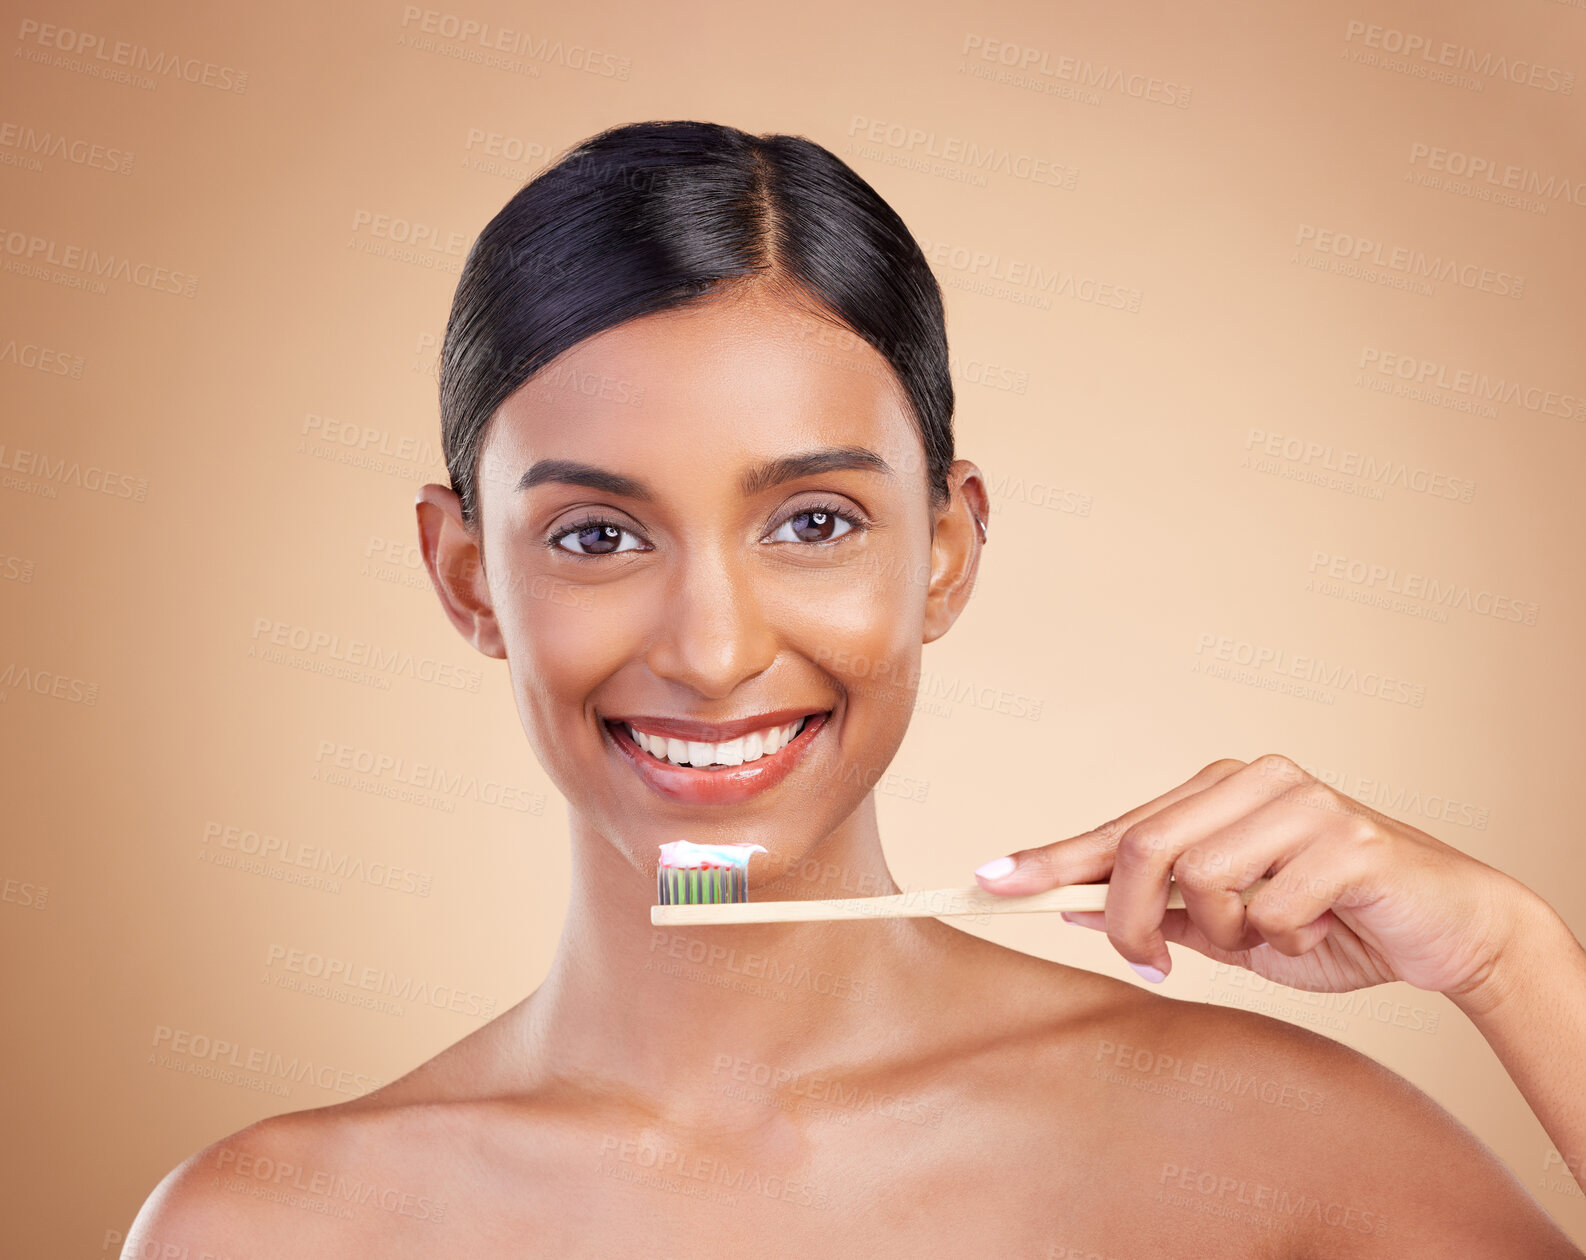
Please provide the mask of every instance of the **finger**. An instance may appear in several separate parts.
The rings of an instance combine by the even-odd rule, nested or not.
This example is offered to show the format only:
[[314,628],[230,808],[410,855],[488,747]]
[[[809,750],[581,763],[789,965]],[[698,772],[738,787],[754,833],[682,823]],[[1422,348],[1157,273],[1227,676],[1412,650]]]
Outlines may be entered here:
[[1258,934],[1251,928],[1249,944],[1233,950],[1225,949],[1209,939],[1205,934],[1189,917],[1187,911],[1175,909],[1167,911],[1160,929],[1168,941],[1184,945],[1219,962],[1248,966],[1248,948],[1262,943]]
[[[1184,945],[1219,962],[1247,966],[1245,950],[1225,950],[1209,940],[1189,918],[1185,910],[1171,909],[1166,912],[1160,929],[1168,941]],[[1105,931],[1104,913],[1100,911],[1062,912],[1060,917],[1071,923],[1094,930]],[[1155,983],[1160,983],[1163,976],[1159,969],[1135,967],[1138,973]],[[1261,944],[1260,936],[1252,931],[1252,945]]]
[[1322,942],[1338,919],[1331,909],[1369,872],[1371,854],[1362,846],[1332,841],[1312,845],[1304,853],[1275,872],[1269,883],[1253,895],[1245,910],[1249,923],[1276,951],[1293,957],[1309,952]]
[[[1131,963],[1149,966],[1166,973],[1172,965],[1160,924],[1167,909],[1170,875],[1182,854],[1218,830],[1259,809],[1272,800],[1274,781],[1303,781],[1311,777],[1287,759],[1273,755],[1241,766],[1200,790],[1183,797],[1128,827],[1119,838],[1105,908],[1110,939],[1120,954]],[[1222,910],[1224,926],[1231,913],[1225,904]]]
[[1247,949],[1264,940],[1249,922],[1243,892],[1274,868],[1294,860],[1332,824],[1330,818],[1302,805],[1294,796],[1280,796],[1212,833],[1179,854],[1172,867],[1172,878],[1180,890],[1189,915],[1211,942],[1228,951]]
[[[1241,941],[1236,947],[1230,948],[1213,941],[1189,919],[1187,910],[1169,909],[1164,916],[1160,929],[1168,942],[1182,944],[1223,962],[1231,961],[1249,949],[1265,942],[1253,926],[1247,928]],[[1103,911],[1065,911],[1059,915],[1065,921],[1088,929],[1105,932],[1105,916]]]
[[[1327,935],[1332,918],[1317,922],[1323,912],[1351,887],[1349,880],[1362,875],[1363,841],[1375,831],[1368,812],[1349,808],[1355,804],[1307,775],[1261,807],[1180,855],[1173,873],[1193,918],[1212,941],[1226,950],[1246,950],[1270,941],[1253,920],[1243,892],[1262,876],[1284,871],[1287,882],[1304,881],[1311,899],[1311,918],[1301,935],[1290,937],[1290,943],[1301,953],[1309,952]],[[1275,932],[1299,925],[1272,923]]]
[[1111,870],[1119,837],[1134,823],[1242,769],[1247,764],[1230,758],[1209,764],[1184,783],[1096,829],[1048,845],[1021,850],[983,865],[974,872],[982,888],[1003,895],[1025,895],[1068,884],[1103,881]]

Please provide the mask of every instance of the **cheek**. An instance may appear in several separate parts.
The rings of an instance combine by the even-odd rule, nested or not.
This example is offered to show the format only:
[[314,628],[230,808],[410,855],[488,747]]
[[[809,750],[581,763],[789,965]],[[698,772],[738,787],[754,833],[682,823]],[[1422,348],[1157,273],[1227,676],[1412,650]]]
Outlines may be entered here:
[[872,747],[871,735],[886,746],[888,757],[900,742],[912,715],[919,682],[920,638],[915,634],[911,644],[879,632],[833,646],[825,667],[843,689],[847,706],[844,728],[864,738],[855,739],[849,747]]
[[844,742],[847,751],[890,757],[910,720],[918,684],[924,613],[924,586],[920,565],[889,560],[838,576],[819,590],[801,590],[790,630],[789,642],[839,686],[845,695]]
[[525,731],[543,763],[549,767],[559,751],[570,747],[556,737],[582,721],[585,705],[592,692],[633,653],[632,636],[624,631],[625,619],[610,614],[591,590],[545,576],[508,575],[492,590],[498,623],[505,643],[513,691]]
[[879,785],[907,735],[919,682],[922,616],[915,601],[884,597],[839,602],[838,615],[820,631],[817,643],[801,645],[801,651],[823,672],[827,684],[841,694],[840,720],[830,730],[830,761],[816,773],[799,782],[812,796],[806,803],[817,818],[831,811],[846,817],[864,795]]

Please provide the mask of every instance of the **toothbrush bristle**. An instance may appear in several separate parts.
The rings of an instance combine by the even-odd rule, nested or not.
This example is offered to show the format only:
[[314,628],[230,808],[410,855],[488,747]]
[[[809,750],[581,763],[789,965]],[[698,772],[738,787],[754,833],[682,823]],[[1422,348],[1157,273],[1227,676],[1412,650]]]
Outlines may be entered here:
[[736,867],[711,866],[701,867],[679,867],[659,866],[657,872],[657,896],[659,905],[748,902],[746,872]]

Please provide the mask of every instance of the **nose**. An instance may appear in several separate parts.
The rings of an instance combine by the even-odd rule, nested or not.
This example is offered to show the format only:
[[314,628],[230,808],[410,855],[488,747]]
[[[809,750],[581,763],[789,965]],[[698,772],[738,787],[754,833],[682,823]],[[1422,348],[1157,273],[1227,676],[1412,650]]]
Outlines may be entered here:
[[751,563],[724,547],[693,549],[674,577],[657,612],[661,624],[646,659],[651,672],[711,700],[726,698],[742,683],[764,671],[775,661],[778,640],[764,609],[764,590],[757,590]]

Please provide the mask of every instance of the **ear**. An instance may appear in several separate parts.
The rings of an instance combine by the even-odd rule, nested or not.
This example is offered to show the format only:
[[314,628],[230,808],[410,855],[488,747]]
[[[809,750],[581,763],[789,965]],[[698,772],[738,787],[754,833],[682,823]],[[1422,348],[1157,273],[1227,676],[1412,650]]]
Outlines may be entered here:
[[950,499],[946,508],[936,521],[932,544],[931,577],[927,593],[923,643],[929,643],[946,633],[967,603],[974,586],[981,549],[984,544],[982,524],[989,520],[989,501],[979,469],[969,461],[956,459],[950,467],[948,477]]
[[433,585],[453,626],[482,654],[503,660],[507,656],[484,572],[480,537],[465,524],[459,498],[451,488],[431,483],[422,486],[415,501],[421,551]]

